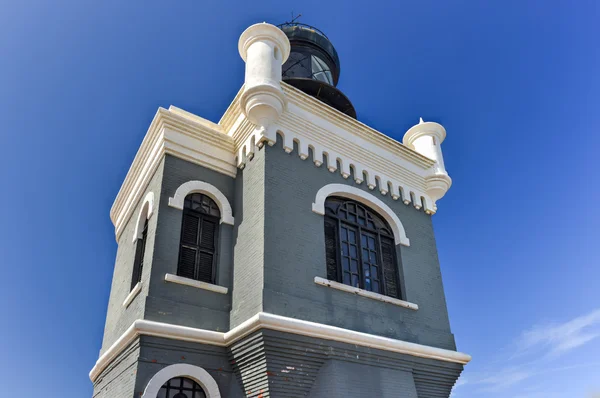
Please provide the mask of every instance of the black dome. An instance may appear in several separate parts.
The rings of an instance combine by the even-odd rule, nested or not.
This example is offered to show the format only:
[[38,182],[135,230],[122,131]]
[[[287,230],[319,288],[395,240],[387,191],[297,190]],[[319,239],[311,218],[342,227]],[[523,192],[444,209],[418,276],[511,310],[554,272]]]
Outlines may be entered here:
[[291,47],[290,55],[282,68],[282,80],[291,85],[316,98],[330,106],[356,119],[356,112],[350,100],[336,87],[339,79],[340,71],[340,63],[338,55],[334,47],[325,34],[316,28],[308,25],[297,23],[287,23],[279,26],[289,39]]

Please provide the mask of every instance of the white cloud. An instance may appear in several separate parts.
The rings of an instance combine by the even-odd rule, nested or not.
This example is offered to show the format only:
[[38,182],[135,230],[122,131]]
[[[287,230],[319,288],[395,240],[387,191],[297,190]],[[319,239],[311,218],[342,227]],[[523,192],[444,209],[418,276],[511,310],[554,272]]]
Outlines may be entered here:
[[574,363],[562,366],[555,362],[559,356],[587,344],[600,336],[600,308],[585,315],[560,323],[537,325],[523,332],[516,340],[516,354],[510,356],[505,351],[504,359],[487,363],[488,367],[484,372],[468,373],[469,380],[457,383],[456,387],[467,384],[466,391],[473,387],[478,390],[479,395],[486,395],[507,390],[514,386],[519,392],[518,398],[559,397],[555,391],[546,391],[546,386],[529,386],[524,381],[543,375],[548,378],[548,373],[559,372],[569,369],[587,367],[600,367],[600,363]]
[[556,324],[538,325],[523,333],[517,343],[520,355],[535,350],[540,350],[545,351],[546,355],[553,356],[557,356],[565,353],[571,350],[582,346],[600,336],[600,309],[592,312],[586,315],[578,317],[563,323]]

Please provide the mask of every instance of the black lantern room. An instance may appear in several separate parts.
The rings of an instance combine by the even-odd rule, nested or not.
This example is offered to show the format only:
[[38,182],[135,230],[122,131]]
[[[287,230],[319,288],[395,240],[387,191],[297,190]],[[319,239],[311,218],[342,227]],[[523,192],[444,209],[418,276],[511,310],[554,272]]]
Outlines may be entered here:
[[279,25],[280,29],[287,35],[291,45],[291,51],[288,59],[282,67],[282,77],[283,81],[318,99],[330,106],[356,119],[356,112],[350,100],[336,87],[340,73],[340,62],[336,50],[325,34],[316,28],[308,25],[294,22]]

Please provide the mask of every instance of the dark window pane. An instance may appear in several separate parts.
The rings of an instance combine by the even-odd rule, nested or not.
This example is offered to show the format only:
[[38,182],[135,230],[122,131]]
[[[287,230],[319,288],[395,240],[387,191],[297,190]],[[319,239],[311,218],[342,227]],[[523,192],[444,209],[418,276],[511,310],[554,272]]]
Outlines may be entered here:
[[349,264],[349,260],[348,257],[343,257],[342,260],[342,268],[345,272],[346,271],[350,270]]
[[178,271],[178,275],[184,277],[190,278],[194,278],[195,271],[196,255],[196,249],[184,246],[182,246],[180,250],[180,255]]
[[193,380],[181,377],[177,377],[166,382],[159,391],[158,398],[206,398],[206,394],[200,385]]
[[376,252],[372,251],[371,250],[369,258],[367,257],[371,263],[375,264],[377,262],[376,259]]
[[354,243],[356,243],[356,234],[353,230],[349,230],[348,232],[349,242]]
[[375,280],[373,280],[372,283],[372,291],[378,293],[380,293],[379,282]]
[[349,285],[351,285],[351,278],[350,274],[345,272],[344,275],[343,283]]
[[368,241],[368,245],[369,249],[375,249],[375,239],[373,237],[369,237]]
[[349,255],[349,251],[348,244],[346,243],[342,243],[342,254],[343,256],[347,256]]
[[187,196],[184,201],[184,208],[193,210],[203,214],[211,215],[220,218],[220,212],[217,204],[209,196],[199,193],[195,193]]
[[210,253],[200,252],[199,256],[198,273],[197,280],[202,281],[209,283],[213,283],[212,279],[213,259],[214,259],[213,254]]
[[[331,240],[336,244],[335,258],[336,264],[343,271],[338,281],[357,287],[376,292],[384,293],[394,297],[400,296],[395,255],[395,247],[389,226],[384,218],[367,207],[347,198],[331,197],[326,200],[326,225],[339,225],[339,229],[334,229],[338,236]],[[347,220],[347,224],[343,225],[343,220]]]
[[214,222],[206,220],[203,220],[201,234],[201,238],[199,243],[202,248],[210,249],[214,249],[214,245],[215,235],[217,224]]
[[199,223],[200,219],[192,214],[184,214],[182,224],[183,222],[182,229],[182,243],[185,243],[195,245],[197,244],[198,232]]
[[350,257],[355,258],[358,256],[357,249],[356,245],[351,245],[350,248]]
[[[216,204],[210,197],[200,193],[195,193],[186,196],[182,225],[181,241],[178,268],[178,275],[210,283],[214,283],[214,266],[217,249],[217,236],[220,213],[213,211],[218,208]],[[214,213],[217,217],[211,217],[210,213]]]

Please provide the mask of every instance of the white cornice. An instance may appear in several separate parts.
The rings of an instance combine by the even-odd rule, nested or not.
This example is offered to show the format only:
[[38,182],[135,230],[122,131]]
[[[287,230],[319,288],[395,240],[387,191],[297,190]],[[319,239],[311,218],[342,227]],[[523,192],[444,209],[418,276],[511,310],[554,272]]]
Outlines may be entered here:
[[299,155],[303,160],[309,158],[309,148],[312,153],[314,165],[321,167],[324,155],[327,163],[325,167],[331,172],[338,172],[345,178],[352,178],[359,184],[365,183],[371,191],[376,189],[383,195],[389,195],[395,200],[401,200],[407,205],[412,203],[417,209],[423,208],[429,215],[436,212],[435,202],[427,193],[427,184],[426,177],[432,174],[435,162],[427,157],[325,104],[295,88],[282,82],[281,84],[288,102],[286,110],[267,133],[257,131],[254,127],[243,115],[239,106],[231,105],[221,120],[224,130],[234,139],[237,156],[238,167],[244,167],[245,162],[253,157],[255,150],[265,141],[272,145],[276,139],[276,134],[282,135],[284,139],[283,147],[286,152],[292,152],[295,141],[299,149]]
[[419,357],[462,364],[468,363],[471,359],[469,355],[455,351],[428,346],[355,331],[318,323],[280,316],[268,313],[260,312],[243,323],[226,333],[218,332],[144,320],[136,320],[118,340],[99,358],[89,376],[93,383],[100,374],[119,354],[137,338],[142,335],[153,336],[218,346],[228,346],[259,329],[267,329],[322,339],[335,341]]
[[434,174],[435,161],[398,142],[289,85],[280,82],[288,103],[286,109],[276,123],[265,130],[257,129],[244,115],[240,106],[241,89],[217,124],[177,108],[159,109],[138,151],[111,209],[111,218],[115,227],[117,240],[158,165],[167,153],[233,177],[236,175],[236,167],[242,167],[266,141],[271,145],[275,142],[277,132],[284,137],[284,150],[290,153],[296,141],[301,159],[307,159],[311,150],[314,164],[321,167],[324,155],[327,159],[326,168],[332,172],[338,172],[345,178],[353,178],[357,184],[366,184],[370,190],[378,189],[381,195],[389,195],[395,200],[400,200],[419,209],[423,207],[428,214],[436,213],[435,201],[426,193],[428,186],[427,177]]
[[115,233],[118,240],[136,205],[145,191],[146,187],[165,154],[170,154],[230,176],[235,177],[236,171],[234,140],[226,134],[220,126],[172,106],[169,110],[159,108],[146,134],[115,200],[110,212],[111,218],[115,227]]

